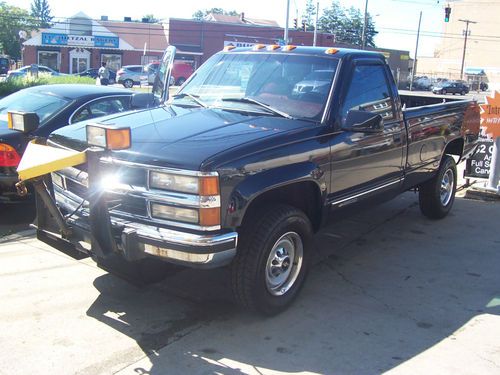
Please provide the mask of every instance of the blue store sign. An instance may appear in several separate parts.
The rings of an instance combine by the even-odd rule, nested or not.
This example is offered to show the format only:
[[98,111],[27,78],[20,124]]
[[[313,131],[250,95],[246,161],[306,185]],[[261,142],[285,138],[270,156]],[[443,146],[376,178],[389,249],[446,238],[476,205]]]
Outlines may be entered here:
[[112,36],[102,36],[98,35],[92,36],[83,36],[71,35],[59,33],[42,33],[42,45],[68,46],[89,47],[112,48],[119,48],[119,38]]

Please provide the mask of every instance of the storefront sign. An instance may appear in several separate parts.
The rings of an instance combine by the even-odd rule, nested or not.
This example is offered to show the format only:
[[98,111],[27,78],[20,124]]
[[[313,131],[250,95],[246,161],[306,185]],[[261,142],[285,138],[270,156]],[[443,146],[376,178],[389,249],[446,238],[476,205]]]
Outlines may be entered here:
[[493,148],[493,141],[488,139],[482,138],[479,142],[478,147],[475,153],[471,157],[467,159],[466,166],[465,177],[481,178],[488,179],[489,177]]
[[480,105],[481,111],[481,118],[480,122],[481,130],[477,151],[467,161],[465,175],[467,177],[483,178],[488,179],[489,177],[495,138],[500,137],[500,93],[495,91],[492,97],[486,97],[486,104]]
[[112,36],[98,36],[100,35],[90,36],[72,35],[56,33],[42,33],[42,44],[45,45],[66,46],[89,47],[114,48],[119,48],[119,38]]
[[94,46],[96,47],[111,48],[119,48],[119,39],[118,37],[100,36],[94,36]]
[[42,44],[45,45],[67,45],[67,34],[46,33],[42,33]]
[[224,41],[224,47],[227,46],[244,47],[251,47],[255,45],[257,43],[246,42],[228,41]]

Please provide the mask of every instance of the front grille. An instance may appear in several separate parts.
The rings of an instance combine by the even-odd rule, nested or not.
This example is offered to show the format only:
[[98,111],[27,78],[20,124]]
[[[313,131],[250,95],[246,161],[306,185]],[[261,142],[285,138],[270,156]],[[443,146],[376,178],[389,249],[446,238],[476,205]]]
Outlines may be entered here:
[[147,186],[147,173],[146,169],[140,168],[133,168],[121,165],[106,163],[101,163],[100,166],[102,176],[111,175],[117,176],[121,183],[126,185],[135,186],[140,186],[144,187]]
[[114,193],[106,192],[106,198],[109,210],[113,212],[129,214],[144,217],[148,217],[147,206],[146,200],[143,198],[124,195]]
[[84,186],[68,178],[66,178],[66,189],[73,194],[85,200],[89,199],[88,198],[87,196],[88,194],[88,189]]

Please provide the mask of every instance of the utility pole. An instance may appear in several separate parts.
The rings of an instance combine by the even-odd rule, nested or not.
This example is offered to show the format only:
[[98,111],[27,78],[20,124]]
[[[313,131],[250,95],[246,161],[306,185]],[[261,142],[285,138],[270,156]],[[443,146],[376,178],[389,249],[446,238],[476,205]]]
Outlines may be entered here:
[[460,79],[463,79],[464,64],[465,60],[466,53],[467,41],[469,30],[469,23],[476,24],[477,22],[466,19],[467,20],[461,19],[458,20],[461,22],[465,22],[466,24],[465,37],[464,42],[463,55],[461,64]]
[[316,9],[316,13],[314,29],[314,33],[313,46],[316,46],[317,42],[317,28],[318,22],[319,4],[319,0],[317,3]]
[[365,49],[366,43],[367,21],[368,23],[368,10],[367,12],[368,4],[368,0],[365,0],[364,22],[363,24],[362,35],[362,49]]
[[416,73],[417,60],[419,41],[420,29],[421,25],[422,15],[422,11],[420,11],[420,15],[419,19],[417,35],[415,52],[413,64],[412,69],[412,74],[410,84],[410,91],[412,91],[413,87],[414,78]]
[[288,38],[289,40],[288,31],[289,31],[288,26],[289,20],[289,16],[290,0],[285,0],[287,1],[286,10],[286,18],[285,23],[284,38],[285,44],[288,44]]

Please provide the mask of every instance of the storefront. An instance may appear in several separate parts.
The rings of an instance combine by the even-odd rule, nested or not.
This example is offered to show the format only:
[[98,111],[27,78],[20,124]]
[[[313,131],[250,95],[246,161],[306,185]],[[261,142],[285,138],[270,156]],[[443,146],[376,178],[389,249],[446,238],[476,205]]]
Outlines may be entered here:
[[144,64],[161,58],[163,52],[167,45],[166,37],[160,24],[149,24],[129,22],[120,22],[103,20],[99,21],[93,20],[82,13],[80,13],[64,22],[57,23],[49,29],[43,30],[24,43],[23,60],[23,65],[37,64],[47,66],[57,71],[72,74],[79,73],[91,68],[97,68],[105,61],[109,68],[116,71],[124,65]]

